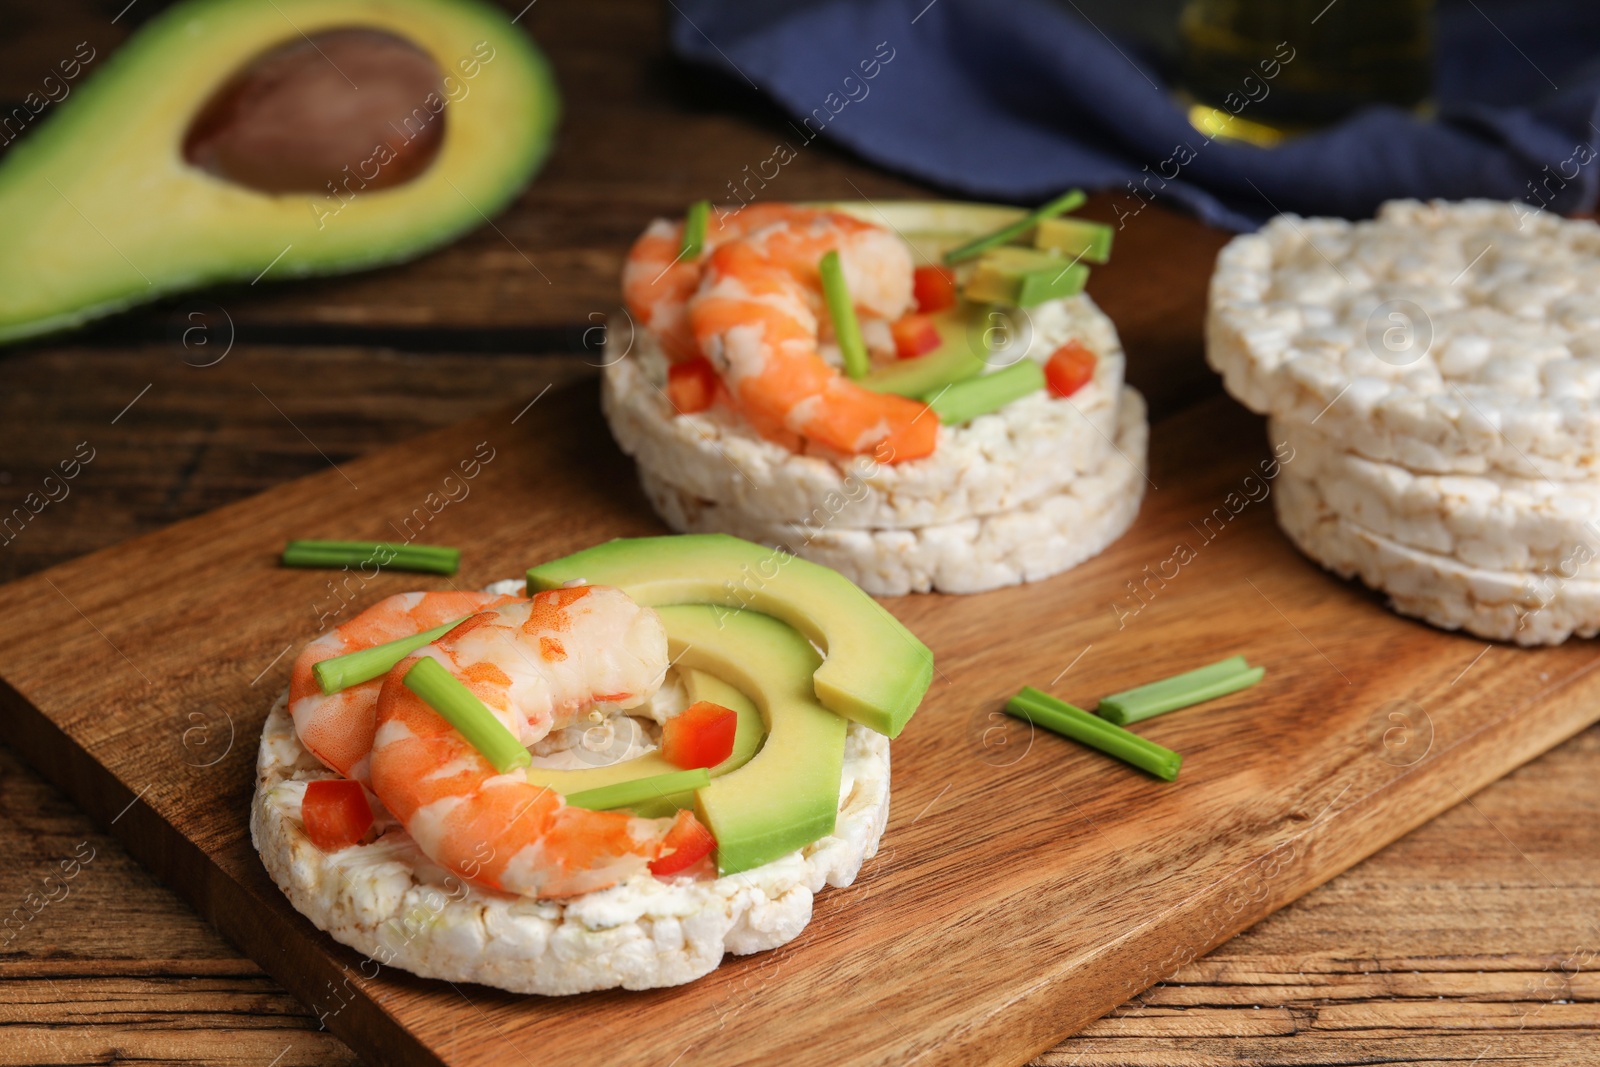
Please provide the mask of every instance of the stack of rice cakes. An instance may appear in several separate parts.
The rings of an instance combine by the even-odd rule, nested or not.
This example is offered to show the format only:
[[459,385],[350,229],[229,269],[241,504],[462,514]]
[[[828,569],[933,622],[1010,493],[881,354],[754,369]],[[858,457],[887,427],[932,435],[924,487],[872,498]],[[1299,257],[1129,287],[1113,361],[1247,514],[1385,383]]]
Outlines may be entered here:
[[1525,645],[1551,644],[1600,632],[1600,227],[1501,202],[1424,203],[1399,200],[1368,222],[1282,217],[1223,249],[1211,287],[1207,357],[1235,398],[1269,417],[1271,440],[1292,446],[1274,497],[1280,525],[1302,551],[1328,568],[1387,593],[1395,610],[1440,626]]
[[1028,308],[1026,350],[1007,357],[1045,361],[1056,348],[1074,339],[1096,354],[1095,377],[1065,401],[1042,390],[963,425],[943,427],[935,454],[896,466],[866,455],[797,454],[758,435],[737,413],[720,404],[701,414],[676,415],[664,392],[667,361],[649,330],[611,331],[602,387],[602,406],[617,442],[638,464],[640,481],[656,512],[677,532],[722,532],[783,548],[841,572],[874,596],[921,592],[974,593],[1051,576],[1097,555],[1124,533],[1137,515],[1145,484],[1148,426],[1143,398],[1123,381],[1125,358],[1113,323],[1085,294]]

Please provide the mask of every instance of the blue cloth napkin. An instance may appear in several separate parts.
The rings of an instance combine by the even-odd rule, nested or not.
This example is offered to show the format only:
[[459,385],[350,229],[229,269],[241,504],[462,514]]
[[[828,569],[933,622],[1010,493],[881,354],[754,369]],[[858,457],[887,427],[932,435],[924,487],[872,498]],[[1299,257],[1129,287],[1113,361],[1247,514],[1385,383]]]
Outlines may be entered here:
[[[1369,217],[1383,200],[1400,197],[1521,199],[1561,212],[1591,210],[1600,184],[1600,3],[1541,0],[1459,0],[1438,10],[1435,86],[1439,117],[1427,122],[1397,108],[1375,105],[1326,130],[1265,149],[1207,139],[1189,125],[1154,64],[1127,42],[1105,35],[1067,0],[799,0],[762,6],[747,0],[671,0],[671,45],[685,59],[716,67],[770,95],[794,117],[788,151],[798,153],[815,137],[828,137],[883,166],[967,196],[1029,204],[1073,186],[1116,192],[1119,218],[1158,194],[1186,204],[1211,224],[1247,231],[1278,212]],[[730,191],[748,200],[749,175],[740,175]],[[781,151],[765,170],[776,171],[787,158]]]

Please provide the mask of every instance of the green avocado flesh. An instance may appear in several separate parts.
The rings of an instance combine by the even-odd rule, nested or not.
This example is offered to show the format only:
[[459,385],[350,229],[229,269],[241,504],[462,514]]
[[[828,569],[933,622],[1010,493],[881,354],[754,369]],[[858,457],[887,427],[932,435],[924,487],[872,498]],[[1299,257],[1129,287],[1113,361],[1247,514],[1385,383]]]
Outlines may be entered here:
[[1111,226],[1078,219],[1058,219],[1042,220],[1035,232],[1034,247],[1068,259],[1103,264],[1109,261],[1114,232]]
[[[811,677],[822,660],[803,635],[776,619],[751,611],[728,613],[707,605],[677,605],[658,608],[668,636],[668,651],[692,701],[708,700],[733,709],[739,715],[734,750],[727,760],[710,769],[711,783],[700,789],[628,806],[645,818],[670,816],[676,809],[691,807],[716,838],[719,874],[730,874],[760,866],[817,840],[834,830],[841,782],[846,721],[817,703]],[[656,751],[627,761],[581,770],[527,769],[528,779],[567,795],[634,780],[682,771]]]
[[[186,0],[150,20],[122,47],[98,63],[0,160],[0,342],[60,329],[173,292],[218,282],[267,280],[355,270],[413,257],[478,226],[509,203],[531,177],[548,151],[559,105],[546,60],[503,11],[472,0]],[[341,35],[383,40],[392,53],[407,53],[424,86],[416,109],[405,94],[401,123],[383,122],[394,134],[360,135],[364,147],[335,146],[344,167],[317,161],[328,182],[283,182],[281,175],[250,182],[235,172],[192,164],[187,157],[200,131],[241,121],[228,104],[239,75]],[[301,53],[302,68],[369,103],[398,77],[393,63],[343,64],[340,76]],[[313,150],[294,140],[296,124],[284,121],[269,129],[291,146],[288,151],[252,150],[266,171]],[[432,155],[411,153],[420,137]],[[368,92],[347,75],[359,70]]]
[[[931,315],[943,341],[939,347],[921,356],[881,365],[859,380],[861,385],[871,390],[918,399],[953,383],[976,377],[986,369],[989,306],[961,299],[955,307]],[[836,210],[893,230],[909,245],[915,265],[940,264],[944,252],[970,241],[975,235],[991,232],[1025,217],[1021,209],[999,205],[938,201],[901,201],[880,203],[858,202],[830,202],[816,206]]]
[[945,252],[970,241],[974,236],[984,234],[1012,224],[1025,217],[1026,212],[1013,206],[949,201],[902,201],[882,202],[847,201],[815,203],[816,207],[839,211],[893,230],[911,247],[915,266],[939,264]]
[[992,250],[979,259],[978,267],[964,294],[968,299],[1030,307],[1049,300],[1075,295],[1083,290],[1089,274],[1088,267],[1038,250],[1006,247]]
[[678,663],[709,672],[753,696],[769,727],[764,745],[743,767],[714,779],[696,793],[696,814],[716,838],[718,873],[725,875],[758,867],[832,833],[838,809],[847,722],[818,703],[811,684],[821,659],[802,634],[774,618],[751,611],[729,614],[707,605],[677,605],[658,608],[669,635],[669,652]]
[[813,678],[815,697],[830,710],[892,738],[898,735],[917,708],[932,679],[933,657],[928,648],[872,598],[838,572],[787,553],[722,534],[694,534],[614,540],[529,569],[527,576],[529,594],[577,581],[615,586],[644,605],[718,604],[717,616],[726,622],[744,608],[774,616],[790,625],[823,650],[825,655]]
[[1082,191],[1073,189],[1040,206],[1014,222],[945,253],[944,258],[946,263],[954,263],[971,258],[1022,236],[1031,228],[1036,226],[1042,221],[1073,210],[1082,205],[1086,198]]
[[962,301],[955,307],[933,314],[933,321],[941,336],[940,346],[920,356],[897,361],[874,370],[860,380],[860,384],[875,391],[916,398],[952,383],[974,377],[986,369],[983,353],[974,351],[975,346],[982,346],[984,334],[982,316],[988,309]]
[[[680,662],[677,666],[690,703],[705,700],[731,709],[736,713],[738,721],[733,751],[726,760],[709,769],[713,780],[745,765],[760,748],[766,731],[761,712],[743,692],[713,675],[689,668]],[[658,750],[627,760],[581,769],[551,769],[534,766],[526,770],[529,781],[567,795],[636,779],[672,773],[682,769],[664,759]],[[633,806],[632,810],[645,817],[669,816],[675,809],[694,806],[694,793],[688,792]],[[603,748],[611,736],[596,737],[596,747]]]
[[[955,269],[963,282],[962,301],[1027,307],[1081,293],[1090,273],[1086,263],[1104,263],[1110,258],[1113,230],[1108,226],[1079,219],[1046,217],[1049,213],[1073,210],[1083,201],[1081,194],[1069,193],[1034,213],[1000,205],[954,202],[909,201],[892,203],[840,202],[819,204],[895,230],[910,247],[916,264],[939,262],[954,251],[966,261]],[[1003,242],[1030,235],[1035,249],[1009,246]],[[963,379],[949,376],[923,392]],[[975,264],[957,249],[965,248],[970,255],[982,255]]]

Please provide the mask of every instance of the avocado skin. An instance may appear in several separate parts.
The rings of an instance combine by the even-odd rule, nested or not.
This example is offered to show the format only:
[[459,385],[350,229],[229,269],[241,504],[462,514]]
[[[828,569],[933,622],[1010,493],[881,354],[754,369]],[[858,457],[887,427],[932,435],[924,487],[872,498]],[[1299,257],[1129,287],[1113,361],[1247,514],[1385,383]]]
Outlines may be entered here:
[[835,713],[894,739],[915,712],[933,677],[933,655],[929,649],[883,607],[837,571],[799,558],[780,548],[770,548],[724,534],[690,534],[615,540],[528,569],[529,594],[577,580],[616,586],[646,606],[694,603],[716,605],[723,616],[746,609],[775,616],[824,649],[827,655],[813,676],[817,700]]
[[[216,283],[272,278],[344,273],[413,259],[483,224],[515,199],[548,156],[560,108],[556,85],[544,55],[498,8],[473,0],[183,0],[156,16],[82,81],[0,160],[0,344],[64,329],[166,295]],[[180,147],[190,121],[228,77],[259,54],[304,35],[356,27],[392,32],[431,53],[443,74],[463,80],[457,63],[472,56],[472,44],[485,41],[493,51],[462,98],[442,107],[447,124],[443,145],[430,167],[406,184],[357,196],[348,209],[352,216],[317,225],[313,194],[270,195],[226,182],[184,163]]]

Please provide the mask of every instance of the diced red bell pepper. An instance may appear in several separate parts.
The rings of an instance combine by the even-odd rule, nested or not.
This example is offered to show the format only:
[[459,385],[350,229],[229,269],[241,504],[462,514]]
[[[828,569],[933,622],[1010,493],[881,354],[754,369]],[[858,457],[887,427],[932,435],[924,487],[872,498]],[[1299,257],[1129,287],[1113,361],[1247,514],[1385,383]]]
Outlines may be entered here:
[[943,340],[937,327],[929,316],[911,313],[890,324],[890,328],[898,357],[902,359],[914,358],[939,347]]
[[315,780],[307,784],[302,803],[302,819],[309,838],[320,849],[329,853],[360,842],[372,825],[374,816],[361,783],[346,779]]
[[729,708],[707,701],[699,701],[668,721],[662,729],[662,754],[665,759],[683,769],[708,768],[719,764],[731,755],[737,730],[737,714]]
[[678,873],[690,867],[711,853],[716,845],[714,835],[687,810],[680,810],[672,826],[663,840],[662,850],[656,859],[649,862],[648,866],[652,873],[659,877]]
[[1063,345],[1051,355],[1045,366],[1045,377],[1051,393],[1058,397],[1069,397],[1093,378],[1096,366],[1096,355],[1080,343],[1074,340]]
[[715,400],[720,379],[710,361],[703,356],[697,356],[692,359],[675,363],[668,368],[667,395],[679,414],[692,414],[707,410]]
[[957,301],[957,290],[954,275],[943,267],[927,266],[915,269],[913,276],[913,293],[919,313],[931,313],[953,307]]

